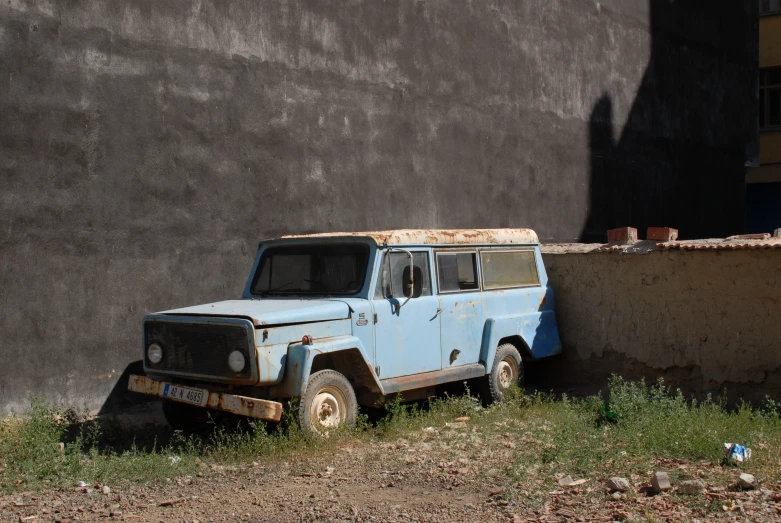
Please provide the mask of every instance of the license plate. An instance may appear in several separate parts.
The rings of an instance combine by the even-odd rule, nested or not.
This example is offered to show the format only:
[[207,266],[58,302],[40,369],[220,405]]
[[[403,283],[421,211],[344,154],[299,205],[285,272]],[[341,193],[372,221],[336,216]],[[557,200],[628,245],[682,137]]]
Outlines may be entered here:
[[167,398],[174,399],[181,402],[188,403],[201,406],[205,406],[208,401],[209,393],[207,390],[190,388],[166,383],[164,387],[163,396]]

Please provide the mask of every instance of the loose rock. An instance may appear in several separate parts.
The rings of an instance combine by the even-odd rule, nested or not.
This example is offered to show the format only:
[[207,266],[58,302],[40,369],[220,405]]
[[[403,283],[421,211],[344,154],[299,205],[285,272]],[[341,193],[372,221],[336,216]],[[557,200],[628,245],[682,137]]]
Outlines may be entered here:
[[740,487],[744,490],[751,490],[755,488],[755,478],[753,475],[745,473],[741,473],[739,479],[739,483]]
[[654,491],[658,493],[668,491],[671,487],[671,486],[667,472],[656,472],[651,478],[651,485]]
[[689,494],[689,495],[701,493],[705,490],[706,486],[704,482],[700,480],[688,480],[681,482],[678,488],[678,491],[683,494]]
[[111,488],[108,486],[103,486],[102,489],[103,494],[105,495],[109,495],[111,492]]
[[569,474],[558,481],[559,485],[565,487],[572,487],[581,485],[586,483],[588,479],[580,479],[574,480]]
[[606,482],[606,486],[611,492],[616,491],[624,492],[628,491],[631,487],[630,482],[626,478],[618,477],[610,477]]
[[574,482],[573,478],[569,475],[567,475],[558,480],[558,484],[561,486],[568,486]]

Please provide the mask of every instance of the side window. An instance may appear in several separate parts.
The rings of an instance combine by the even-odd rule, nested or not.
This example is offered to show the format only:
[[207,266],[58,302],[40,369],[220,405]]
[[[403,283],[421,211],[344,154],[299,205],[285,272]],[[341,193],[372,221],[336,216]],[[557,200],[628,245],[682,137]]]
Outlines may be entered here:
[[493,289],[524,286],[540,285],[537,269],[534,251],[528,250],[526,251],[481,251],[481,257],[483,284],[485,289]]
[[[399,298],[409,298],[410,288],[404,283],[409,281],[410,273],[410,266],[409,259],[406,253],[396,252],[384,253],[377,287],[375,291],[375,299]],[[431,291],[428,252],[413,252],[414,290],[413,297],[430,296]]]
[[470,252],[446,253],[441,252],[437,254],[437,268],[439,291],[443,293],[451,292],[455,292],[479,289],[477,274],[476,253]]

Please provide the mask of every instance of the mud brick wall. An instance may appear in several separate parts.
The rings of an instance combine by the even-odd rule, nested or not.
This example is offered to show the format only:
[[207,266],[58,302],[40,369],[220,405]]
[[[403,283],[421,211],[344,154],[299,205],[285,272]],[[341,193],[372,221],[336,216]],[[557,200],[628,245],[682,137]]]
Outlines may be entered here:
[[12,0],[0,2],[0,358],[0,413],[24,408],[28,393],[43,393],[54,400],[101,409],[125,384],[123,379],[140,357],[140,320],[145,313],[239,296],[259,239],[284,233],[397,228],[533,227],[542,238],[571,242],[618,226],[675,225],[692,237],[737,234],[743,229],[745,165],[756,157],[758,8],[755,0],[720,2],[520,0],[355,0]]
[[781,249],[724,251],[652,251],[645,254],[591,253],[543,254],[544,259],[556,296],[556,311],[565,352],[560,361],[549,363],[546,372],[560,371],[556,386],[603,386],[612,372],[631,379],[648,378],[651,382],[662,376],[670,384],[701,396],[709,392],[715,396],[725,392],[730,400],[742,398],[760,402],[766,394],[777,399],[781,388]]

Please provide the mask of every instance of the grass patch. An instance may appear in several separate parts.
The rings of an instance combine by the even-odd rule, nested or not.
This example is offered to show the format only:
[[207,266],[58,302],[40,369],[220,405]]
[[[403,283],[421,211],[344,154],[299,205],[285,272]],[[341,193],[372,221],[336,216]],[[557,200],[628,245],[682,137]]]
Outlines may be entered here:
[[[26,416],[3,420],[0,432],[0,463],[3,467],[2,486],[5,491],[56,486],[73,486],[79,481],[117,485],[124,482],[163,482],[208,470],[208,466],[243,463],[255,460],[298,462],[337,446],[359,442],[369,444],[401,438],[420,439],[433,430],[457,434],[442,427],[460,417],[470,417],[468,432],[459,444],[464,449],[489,448],[488,452],[473,454],[508,483],[525,482],[529,477],[543,478],[543,489],[556,489],[555,476],[563,474],[598,479],[614,475],[646,477],[650,470],[658,470],[658,459],[699,461],[707,460],[715,470],[731,471],[733,465],[722,464],[723,442],[738,442],[754,449],[753,460],[739,467],[753,473],[778,478],[781,459],[781,421],[778,405],[770,401],[761,409],[745,405],[729,410],[717,401],[690,401],[661,382],[651,385],[614,378],[605,397],[571,398],[537,394],[527,395],[518,390],[505,403],[486,407],[470,394],[447,396],[425,403],[404,404],[399,400],[387,406],[387,415],[372,425],[362,416],[355,430],[342,432],[320,441],[306,440],[292,418],[283,428],[252,422],[235,431],[218,427],[208,436],[190,435],[155,426],[127,430],[115,420],[86,421],[72,410],[58,409],[35,397]],[[503,450],[512,442],[511,459],[491,464],[492,448]],[[689,471],[672,471],[673,480],[687,479]],[[605,411],[614,411],[615,418],[606,422]],[[476,445],[466,442],[466,436],[482,443]]]
[[[91,420],[71,409],[57,408],[39,398],[32,398],[29,410],[24,416],[4,419],[0,428],[0,463],[2,467],[0,486],[3,490],[36,489],[57,486],[74,486],[81,480],[88,484],[157,483],[171,482],[173,478],[195,475],[208,470],[208,464],[228,465],[263,457],[303,457],[329,443],[305,440],[294,420],[283,428],[249,421],[230,429],[215,424],[211,434],[189,434],[152,424],[139,428],[127,429],[115,417]],[[345,437],[346,433],[338,433],[332,441]]]

